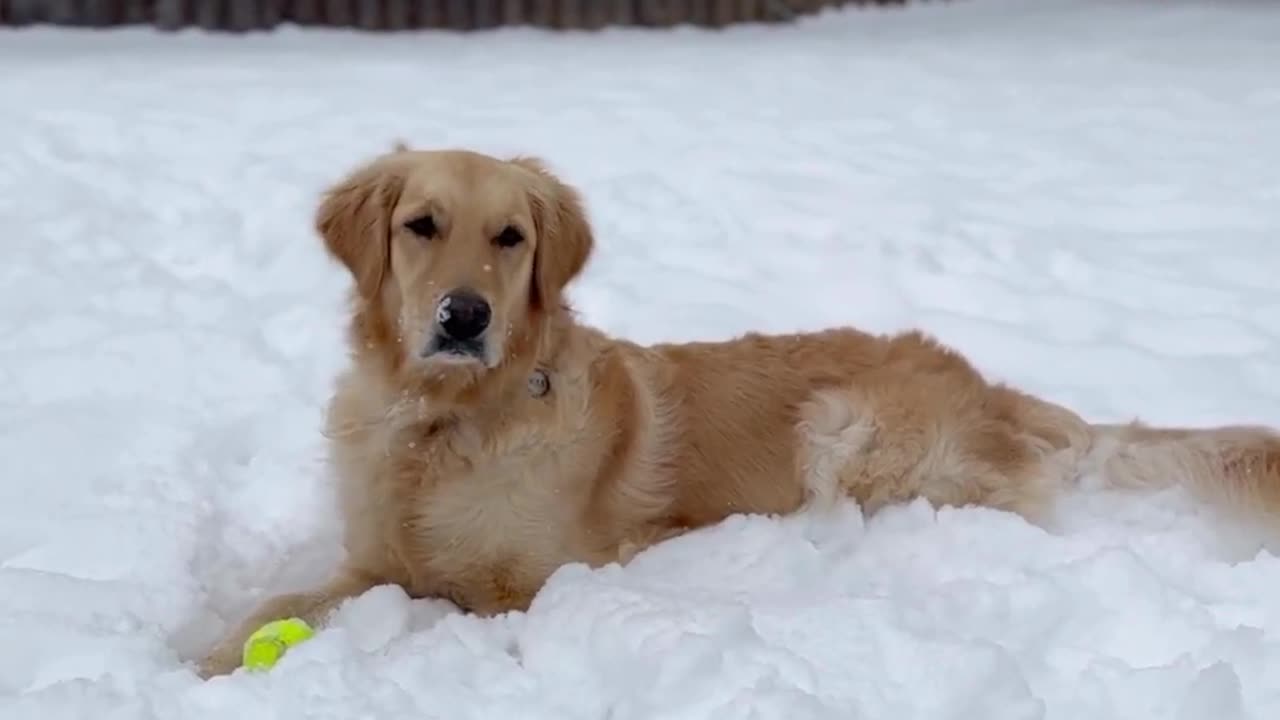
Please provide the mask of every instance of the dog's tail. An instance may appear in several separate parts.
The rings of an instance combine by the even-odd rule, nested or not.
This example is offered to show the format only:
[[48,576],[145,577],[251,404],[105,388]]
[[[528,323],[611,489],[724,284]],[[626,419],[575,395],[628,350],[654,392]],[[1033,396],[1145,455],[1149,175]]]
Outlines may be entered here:
[[1200,500],[1232,513],[1240,513],[1280,530],[1280,433],[1268,428],[1256,426],[1227,426],[1201,429],[1149,426],[1135,421],[1129,424],[1091,425],[1094,437],[1090,460],[1106,484],[1116,488],[1152,490],[1181,485]]

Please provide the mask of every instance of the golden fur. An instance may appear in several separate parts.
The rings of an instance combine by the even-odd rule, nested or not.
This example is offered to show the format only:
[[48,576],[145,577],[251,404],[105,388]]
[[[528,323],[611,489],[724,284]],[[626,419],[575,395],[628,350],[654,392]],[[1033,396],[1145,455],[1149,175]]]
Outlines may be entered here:
[[[330,253],[350,270],[355,284],[350,331],[352,366],[339,380],[326,427],[345,521],[346,562],[322,588],[269,599],[229,634],[200,664],[205,677],[234,670],[246,635],[267,620],[292,614],[319,624],[336,605],[380,583],[398,583],[413,597],[445,597],[480,615],[524,608],[560,564],[625,562],[651,544],[737,513],[787,513],[852,497],[866,512],[921,496],[938,505],[986,505],[1044,522],[1056,495],[1082,473],[1094,468],[1116,485],[1149,488],[1181,483],[1207,497],[1258,513],[1272,523],[1280,512],[1280,437],[1264,428],[1153,429],[1138,425],[1093,425],[1062,407],[985,379],[964,357],[916,331],[881,337],[849,328],[780,336],[748,335],[731,341],[640,346],[576,323],[560,294],[591,256],[593,233],[577,193],[533,159],[502,160],[466,151],[414,151],[398,148],[358,169],[329,191],[318,209],[316,227]],[[461,286],[478,290],[494,307],[484,353],[471,359],[422,355],[441,296]],[[430,213],[439,232],[427,239],[405,228],[405,222]],[[507,227],[525,240],[509,248],[494,242]]]

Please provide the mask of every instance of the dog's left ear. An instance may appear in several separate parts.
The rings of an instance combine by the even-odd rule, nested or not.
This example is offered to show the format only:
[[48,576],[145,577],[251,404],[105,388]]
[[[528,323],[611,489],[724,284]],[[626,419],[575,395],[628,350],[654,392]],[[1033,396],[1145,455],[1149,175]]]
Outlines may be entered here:
[[533,207],[535,230],[537,235],[534,259],[532,300],[535,308],[552,311],[562,303],[562,289],[584,269],[593,249],[594,241],[592,229],[579,193],[550,172],[540,159],[528,157],[516,157],[511,162],[532,172],[537,177],[530,193],[530,201]]

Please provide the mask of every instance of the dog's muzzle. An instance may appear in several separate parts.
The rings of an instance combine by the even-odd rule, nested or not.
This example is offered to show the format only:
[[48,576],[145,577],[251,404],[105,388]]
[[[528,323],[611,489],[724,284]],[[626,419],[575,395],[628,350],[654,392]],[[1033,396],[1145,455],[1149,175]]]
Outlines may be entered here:
[[492,316],[491,307],[482,296],[470,289],[461,289],[445,294],[436,307],[433,332],[423,353],[424,357],[440,354],[473,358],[483,360],[485,356],[484,332],[488,329]]

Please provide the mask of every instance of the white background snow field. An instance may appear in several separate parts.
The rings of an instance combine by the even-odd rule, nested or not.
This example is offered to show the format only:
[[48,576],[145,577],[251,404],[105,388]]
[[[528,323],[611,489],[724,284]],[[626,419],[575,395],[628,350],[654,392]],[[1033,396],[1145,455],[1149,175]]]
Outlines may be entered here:
[[334,375],[342,366],[346,272],[325,257],[310,222],[321,189],[395,141],[539,155],[584,192],[600,238],[597,256],[570,293],[585,320],[638,341],[685,340],[851,324],[879,332],[920,326],[967,352],[987,373],[1104,421],[1280,423],[1280,3],[1242,0],[952,0],[885,10],[849,8],[785,27],[555,35],[520,29],[469,36],[284,31],[246,37],[37,29],[0,32],[0,717],[4,720],[404,719],[585,720],[1274,720],[1280,717],[1280,559],[1177,491],[1141,498],[1091,491],[1072,495],[1052,533],[997,511],[898,506],[864,522],[852,506],[839,519],[739,517],[651,550],[626,569],[564,567],[527,612],[483,621],[385,586],[365,594],[270,672],[199,681],[189,661],[263,595],[321,580],[341,555],[320,422]]

